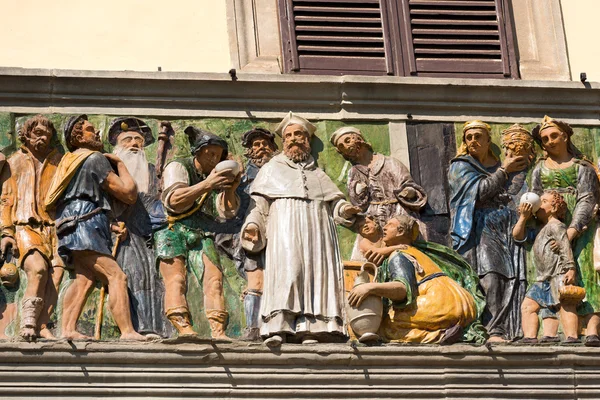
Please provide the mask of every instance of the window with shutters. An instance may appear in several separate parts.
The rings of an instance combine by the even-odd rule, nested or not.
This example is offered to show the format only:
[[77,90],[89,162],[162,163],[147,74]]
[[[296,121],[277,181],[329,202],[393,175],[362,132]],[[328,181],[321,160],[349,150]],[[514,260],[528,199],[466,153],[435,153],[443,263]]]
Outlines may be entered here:
[[279,7],[283,57],[285,72],[315,74],[352,74],[418,76],[450,76],[518,78],[513,39],[507,0],[279,0]]

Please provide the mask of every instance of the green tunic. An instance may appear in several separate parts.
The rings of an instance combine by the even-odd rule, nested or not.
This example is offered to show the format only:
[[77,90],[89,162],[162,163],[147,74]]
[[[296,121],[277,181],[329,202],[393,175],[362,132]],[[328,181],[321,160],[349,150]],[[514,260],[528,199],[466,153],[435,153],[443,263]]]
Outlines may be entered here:
[[564,169],[552,169],[547,167],[544,159],[536,165],[532,175],[532,190],[540,194],[545,190],[558,190],[563,196],[569,208],[564,222],[568,227],[572,227],[583,233],[576,238],[572,244],[577,270],[578,285],[584,287],[586,291],[586,299],[578,309],[579,315],[585,315],[594,312],[600,312],[600,279],[593,265],[593,243],[596,230],[596,219],[594,215],[594,209],[597,203],[598,179],[594,169],[589,163],[578,159],[570,166]]
[[[204,264],[201,256],[205,254],[214,265],[220,268],[220,260],[214,242],[214,234],[211,230],[211,226],[215,224],[214,219],[214,197],[210,194],[199,211],[172,224],[172,226],[161,229],[154,234],[156,256],[157,260],[172,259],[176,257],[185,257],[186,265],[201,283],[204,270]],[[192,186],[203,181],[204,177],[196,172],[192,157],[172,161],[182,164],[188,173],[188,185]]]

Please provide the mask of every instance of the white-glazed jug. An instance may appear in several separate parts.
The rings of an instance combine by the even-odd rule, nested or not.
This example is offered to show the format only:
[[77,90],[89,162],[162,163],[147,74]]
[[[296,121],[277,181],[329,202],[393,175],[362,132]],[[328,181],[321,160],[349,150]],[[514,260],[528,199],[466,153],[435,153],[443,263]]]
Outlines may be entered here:
[[[381,297],[372,295],[366,298],[358,307],[353,307],[346,303],[346,311],[350,327],[358,338],[359,342],[364,343],[379,340],[378,330],[382,321],[383,307],[383,303]],[[377,275],[377,268],[373,263],[367,262],[362,265],[360,272],[354,281],[354,287],[370,282],[370,278],[368,270],[372,270],[374,281]]]

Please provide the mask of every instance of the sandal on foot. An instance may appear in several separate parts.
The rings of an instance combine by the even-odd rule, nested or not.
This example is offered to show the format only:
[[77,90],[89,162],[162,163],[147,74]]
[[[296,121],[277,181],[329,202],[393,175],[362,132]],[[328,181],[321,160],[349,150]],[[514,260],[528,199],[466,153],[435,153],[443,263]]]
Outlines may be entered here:
[[569,336],[561,343],[564,344],[578,344],[582,342],[578,339],[578,338]]
[[587,335],[584,341],[584,345],[588,347],[600,347],[600,337],[597,335]]
[[539,342],[537,338],[536,338],[525,337],[521,339],[516,343],[523,344],[538,344]]
[[557,336],[544,336],[540,339],[540,343],[558,343],[560,342],[560,338]]

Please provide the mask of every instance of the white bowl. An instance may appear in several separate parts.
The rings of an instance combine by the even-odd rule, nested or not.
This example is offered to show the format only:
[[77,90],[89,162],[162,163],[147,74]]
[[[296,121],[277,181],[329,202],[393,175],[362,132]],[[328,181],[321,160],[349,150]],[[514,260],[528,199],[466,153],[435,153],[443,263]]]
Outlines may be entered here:
[[236,161],[232,160],[224,160],[219,163],[215,166],[215,170],[216,172],[220,172],[226,170],[231,170],[233,175],[237,175],[238,174],[240,170],[240,166],[239,165]]
[[526,192],[528,193],[523,194],[520,200],[520,203],[528,203],[532,205],[532,212],[534,213],[538,211],[541,205],[541,200],[539,196],[535,193],[531,192]]

